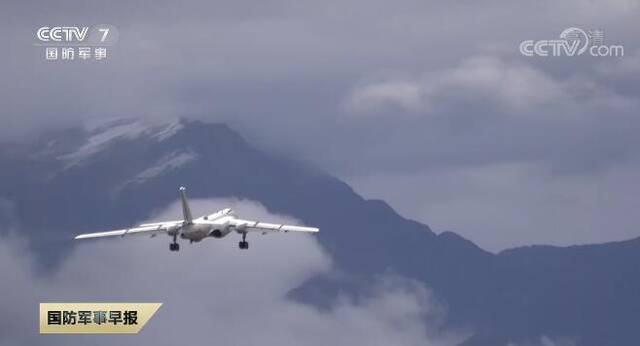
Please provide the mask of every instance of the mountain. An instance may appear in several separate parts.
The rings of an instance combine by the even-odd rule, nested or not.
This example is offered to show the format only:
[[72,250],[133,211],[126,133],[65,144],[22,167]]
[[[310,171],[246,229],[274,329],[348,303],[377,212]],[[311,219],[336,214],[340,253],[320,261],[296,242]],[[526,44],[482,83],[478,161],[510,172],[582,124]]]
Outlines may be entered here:
[[563,247],[535,246],[512,249],[493,255],[453,232],[434,233],[428,226],[402,217],[383,201],[362,199],[345,183],[321,170],[258,150],[225,125],[182,120],[169,124],[146,124],[129,120],[120,120],[42,134],[37,141],[3,144],[0,151],[0,218],[4,230],[19,229],[29,237],[43,267],[55,266],[64,254],[72,235],[83,231],[127,226],[176,200],[174,187],[188,182],[191,198],[233,197],[257,200],[270,211],[294,216],[304,222],[321,228],[318,238],[345,276],[341,279],[318,277],[292,293],[292,297],[321,305],[336,291],[358,291],[377,275],[390,272],[421,281],[448,306],[447,326],[472,327],[475,333],[464,345],[505,345],[511,341],[537,339],[541,336],[575,338],[580,345],[636,345],[635,321],[640,311],[640,239],[597,245]]

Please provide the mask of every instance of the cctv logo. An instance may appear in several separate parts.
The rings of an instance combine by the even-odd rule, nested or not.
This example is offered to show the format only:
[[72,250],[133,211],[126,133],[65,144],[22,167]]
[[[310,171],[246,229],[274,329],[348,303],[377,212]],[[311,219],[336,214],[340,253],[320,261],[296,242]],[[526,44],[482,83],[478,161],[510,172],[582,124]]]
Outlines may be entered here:
[[541,40],[537,41],[531,40],[526,40],[521,42],[519,48],[521,54],[525,56],[539,56],[543,57],[552,56],[579,56],[586,52],[593,56],[599,57],[604,56],[624,56],[624,46],[620,45],[604,45],[604,31],[599,29],[586,31],[579,28],[572,27],[564,30],[560,35],[560,39],[550,40]]
[[74,45],[79,44],[93,46],[113,46],[118,40],[118,30],[113,25],[105,24],[88,26],[43,26],[37,29],[36,34],[36,45],[42,45],[42,44],[55,46]]
[[60,42],[64,41],[65,42],[82,42],[86,38],[89,28],[90,27],[45,27],[38,28],[37,33],[37,37],[40,41],[47,42],[51,41]]
[[108,24],[97,24],[99,25],[81,26],[43,26],[37,29],[34,36],[34,46],[45,46],[44,55],[45,59],[51,61],[62,60],[69,61],[78,59],[85,60],[92,58],[96,60],[102,60],[106,58],[107,54],[107,47],[113,46],[117,43],[119,35],[116,27]]

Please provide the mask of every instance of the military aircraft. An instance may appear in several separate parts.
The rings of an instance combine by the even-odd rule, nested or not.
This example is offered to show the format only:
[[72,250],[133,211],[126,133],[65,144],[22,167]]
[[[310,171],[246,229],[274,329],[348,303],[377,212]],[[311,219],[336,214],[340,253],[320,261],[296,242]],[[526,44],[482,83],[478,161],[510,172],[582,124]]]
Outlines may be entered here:
[[249,232],[259,232],[263,234],[270,232],[319,232],[319,228],[261,222],[242,219],[238,218],[230,208],[226,208],[209,215],[205,215],[195,219],[192,216],[187,199],[185,186],[179,188],[182,207],[183,220],[168,221],[142,224],[132,228],[78,235],[74,239],[80,239],[140,235],[149,235],[153,238],[159,234],[165,234],[172,237],[173,241],[170,245],[170,251],[179,251],[178,238],[187,239],[191,243],[200,241],[208,237],[221,238],[234,231],[242,235],[242,239],[239,243],[239,249],[248,249],[249,245],[245,238]]

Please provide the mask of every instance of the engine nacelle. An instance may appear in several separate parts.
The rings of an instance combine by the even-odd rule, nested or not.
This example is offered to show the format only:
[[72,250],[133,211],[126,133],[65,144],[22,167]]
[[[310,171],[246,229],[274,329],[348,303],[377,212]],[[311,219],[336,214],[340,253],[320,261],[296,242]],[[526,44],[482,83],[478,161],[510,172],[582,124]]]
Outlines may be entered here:
[[210,237],[219,238],[225,237],[225,236],[229,234],[231,230],[227,227],[223,227],[225,228],[217,228],[212,230],[209,234]]
[[167,231],[168,234],[174,236],[172,235],[176,235],[181,227],[180,225],[174,225],[172,226],[166,227]]

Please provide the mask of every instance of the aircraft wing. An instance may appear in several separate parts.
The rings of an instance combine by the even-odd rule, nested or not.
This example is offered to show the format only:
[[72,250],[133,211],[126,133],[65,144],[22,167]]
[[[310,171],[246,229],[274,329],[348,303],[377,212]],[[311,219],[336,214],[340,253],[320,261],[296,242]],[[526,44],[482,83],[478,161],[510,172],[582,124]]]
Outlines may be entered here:
[[229,224],[235,227],[237,231],[242,232],[310,232],[314,233],[319,231],[319,229],[314,227],[309,227],[290,225],[269,223],[257,221],[239,219],[235,218],[231,220],[230,219]]
[[152,223],[147,223],[141,224],[137,227],[141,227],[160,226],[165,226],[180,225],[184,223],[184,221],[182,220],[175,220],[173,221],[158,222]]
[[168,225],[173,225],[171,224],[157,224],[150,226],[144,226],[126,229],[115,230],[111,231],[82,234],[80,234],[73,239],[87,239],[92,238],[113,237],[118,236],[122,237],[132,235],[149,235],[154,236],[160,233],[166,233],[168,228],[163,226]]

